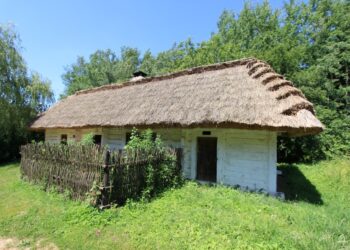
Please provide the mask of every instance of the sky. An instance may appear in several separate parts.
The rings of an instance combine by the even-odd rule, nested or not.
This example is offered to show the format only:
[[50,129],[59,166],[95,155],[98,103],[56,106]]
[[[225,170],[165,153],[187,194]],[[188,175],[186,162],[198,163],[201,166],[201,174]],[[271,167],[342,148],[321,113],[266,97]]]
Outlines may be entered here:
[[[51,81],[56,98],[66,89],[61,78],[65,67],[75,62],[78,56],[87,57],[98,49],[111,49],[119,53],[121,46],[128,46],[138,48],[142,53],[148,49],[154,54],[169,49],[173,44],[190,38],[195,42],[200,42],[209,39],[212,32],[217,31],[217,24],[220,14],[226,9],[239,13],[244,4],[244,0],[186,0],[167,1],[155,0],[143,1],[139,0],[121,1],[95,0],[62,0],[58,1],[48,0],[0,0],[0,24],[12,24],[21,37],[22,54],[30,70],[36,71]],[[283,1],[271,0],[270,2],[273,8],[283,7]],[[262,1],[256,0],[253,3]]]

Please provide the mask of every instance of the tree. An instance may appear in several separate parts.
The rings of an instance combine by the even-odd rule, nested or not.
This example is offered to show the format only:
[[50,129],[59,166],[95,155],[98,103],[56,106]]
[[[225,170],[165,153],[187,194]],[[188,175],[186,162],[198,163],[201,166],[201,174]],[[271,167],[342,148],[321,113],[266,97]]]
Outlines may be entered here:
[[89,88],[100,86],[114,82],[117,82],[118,78],[115,71],[116,65],[120,62],[113,51],[109,50],[103,51],[99,50],[89,56],[89,61],[87,61],[82,57],[78,57],[77,62],[65,68],[66,72],[62,76],[64,84],[66,85],[66,92],[64,96],[73,94],[77,91],[84,89]]
[[346,1],[314,0],[304,7],[307,14],[304,18],[305,35],[307,40],[309,41],[306,45],[306,55],[303,69],[295,73],[294,80],[307,96],[315,105],[318,116],[325,125],[326,129],[323,133],[318,136],[304,138],[297,141],[295,145],[303,146],[310,140],[314,141],[319,153],[314,155],[315,146],[304,150],[305,151],[310,151],[307,155],[317,158],[343,154],[349,154],[350,150],[350,96],[349,94],[350,86],[350,2]]
[[18,35],[12,27],[6,27],[0,26],[0,116],[0,162],[11,160],[18,156],[18,152],[20,145],[31,139],[31,135],[27,129],[29,124],[38,113],[43,111],[52,103],[54,98],[50,86],[50,82],[42,77],[37,73],[28,74],[26,65],[20,53],[20,40]]
[[147,50],[144,54],[142,59],[141,60],[140,64],[139,69],[145,73],[149,76],[153,76],[157,74],[157,71],[155,66],[156,62],[156,60],[152,54],[150,50]]
[[89,60],[87,60],[82,57],[78,57],[76,62],[65,68],[65,73],[61,76],[66,87],[65,93],[60,98],[64,98],[65,96],[73,94],[77,91],[89,88],[101,86],[107,84],[125,81],[131,77],[138,67],[140,63],[139,57],[140,53],[137,49],[126,47],[121,48],[121,58],[116,57],[116,53],[109,49],[104,51],[102,50],[98,50],[89,56]]

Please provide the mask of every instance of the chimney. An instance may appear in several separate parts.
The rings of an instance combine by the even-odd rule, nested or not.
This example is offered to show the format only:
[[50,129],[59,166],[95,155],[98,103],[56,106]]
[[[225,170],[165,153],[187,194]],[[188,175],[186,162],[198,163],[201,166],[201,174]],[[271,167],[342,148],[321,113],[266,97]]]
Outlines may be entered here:
[[146,77],[148,75],[142,71],[141,72],[140,70],[135,72],[134,71],[133,76],[130,81],[137,81],[142,79]]

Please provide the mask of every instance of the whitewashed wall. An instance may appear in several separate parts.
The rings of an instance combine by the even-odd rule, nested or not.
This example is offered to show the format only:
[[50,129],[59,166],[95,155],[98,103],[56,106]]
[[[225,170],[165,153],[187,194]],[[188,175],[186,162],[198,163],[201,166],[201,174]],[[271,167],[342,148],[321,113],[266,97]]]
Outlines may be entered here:
[[[238,185],[244,188],[255,190],[262,189],[271,193],[276,193],[276,152],[277,148],[276,143],[277,134],[274,132],[231,129],[188,129],[183,131],[184,139],[184,172],[185,176],[192,179],[196,179],[197,149],[197,137],[217,137],[217,182],[229,185]],[[210,131],[212,135],[208,136],[202,135],[202,131]]]
[[[274,132],[233,129],[177,129],[158,129],[154,130],[162,139],[166,145],[173,147],[179,147],[183,148],[183,172],[185,177],[192,179],[196,179],[197,159],[197,137],[217,137],[217,182],[228,185],[238,185],[244,188],[255,190],[262,189],[271,193],[276,193],[276,142],[277,134]],[[45,140],[51,142],[59,142],[61,134],[67,134],[69,140],[74,140],[79,141],[83,135],[91,132],[102,135],[102,145],[108,144],[111,149],[121,149],[125,146],[126,133],[131,131],[129,129],[109,128],[98,128],[94,129],[82,129],[78,130],[72,129],[47,129],[45,135]],[[201,134],[204,131],[210,131],[212,135],[206,136]]]
[[[63,134],[67,134],[67,140],[70,141],[79,141],[81,140],[83,135],[86,134],[91,133],[98,134],[102,134],[102,128],[93,128],[91,129],[46,129],[45,132],[45,140],[46,142],[50,142],[59,143],[61,139],[61,135]],[[102,143],[104,143],[104,138],[102,138]]]

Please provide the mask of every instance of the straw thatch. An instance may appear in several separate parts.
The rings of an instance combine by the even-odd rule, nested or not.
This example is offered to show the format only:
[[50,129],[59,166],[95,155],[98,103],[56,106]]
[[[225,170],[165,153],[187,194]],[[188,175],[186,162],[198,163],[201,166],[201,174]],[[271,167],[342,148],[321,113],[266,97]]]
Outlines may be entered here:
[[63,128],[76,128],[101,126],[106,127],[213,127],[261,129],[285,132],[292,134],[308,134],[317,133],[323,130],[323,126],[315,116],[313,106],[305,97],[299,89],[295,88],[290,81],[285,80],[283,76],[276,74],[271,67],[264,62],[256,59],[244,59],[195,68],[162,76],[138,79],[120,84],[113,84],[81,91],[60,101],[36,119],[30,129]]

